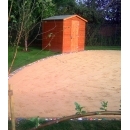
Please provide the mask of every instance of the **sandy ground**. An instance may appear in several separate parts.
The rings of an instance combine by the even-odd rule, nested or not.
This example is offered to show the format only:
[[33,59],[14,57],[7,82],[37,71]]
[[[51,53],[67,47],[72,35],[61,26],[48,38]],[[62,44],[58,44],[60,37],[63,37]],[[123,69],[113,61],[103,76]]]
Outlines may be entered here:
[[108,110],[113,110],[117,111],[120,109],[121,89],[121,51],[113,51],[111,50],[103,51],[84,51],[76,53],[64,54],[50,57],[50,58],[43,59],[39,61],[25,67],[9,78],[9,83],[13,88],[14,105],[15,113],[15,117],[33,117],[37,116],[44,117],[60,117],[75,114],[75,107],[74,102],[77,102],[83,106],[85,106],[84,110],[89,111],[95,111],[100,110],[101,101],[108,101]]

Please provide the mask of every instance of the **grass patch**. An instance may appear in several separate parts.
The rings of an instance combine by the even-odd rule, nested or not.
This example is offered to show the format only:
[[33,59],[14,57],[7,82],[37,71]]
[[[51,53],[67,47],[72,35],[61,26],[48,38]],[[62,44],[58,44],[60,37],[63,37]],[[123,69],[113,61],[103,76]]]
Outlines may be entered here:
[[121,50],[121,46],[87,46],[86,45],[85,50]]
[[[44,51],[38,48],[31,47],[27,48],[30,50],[27,52],[23,51],[24,48],[23,47],[19,47],[18,50],[18,52],[13,66],[11,72],[23,66],[38,60],[44,58],[55,55],[59,54],[61,54],[57,52],[45,51]],[[87,46],[86,45],[85,50],[121,50],[121,47],[119,46]],[[12,59],[13,59],[14,51],[14,47],[9,46],[8,49],[8,68],[10,67]]]
[[[31,47],[30,46],[29,51],[25,52],[22,47],[19,47],[18,50],[16,58],[13,66],[11,72],[23,66],[38,60],[44,58],[58,54],[60,53],[48,51],[44,51],[38,48],[35,48]],[[14,48],[12,47],[8,47],[8,69],[10,66],[13,58],[14,52]]]
[[[90,120],[84,121],[86,120],[80,121],[75,121],[77,120],[73,121],[70,120],[66,121],[55,124],[44,127],[44,129],[42,128],[38,129],[41,130],[121,130],[121,121],[119,120],[107,120],[97,121],[99,120],[91,121]],[[16,130],[28,130],[34,127],[35,125],[34,123],[30,121],[25,120],[16,124]],[[8,124],[10,124],[8,128],[9,128],[9,130],[11,129],[11,125],[9,120]],[[46,122],[44,121],[43,121],[42,124]]]

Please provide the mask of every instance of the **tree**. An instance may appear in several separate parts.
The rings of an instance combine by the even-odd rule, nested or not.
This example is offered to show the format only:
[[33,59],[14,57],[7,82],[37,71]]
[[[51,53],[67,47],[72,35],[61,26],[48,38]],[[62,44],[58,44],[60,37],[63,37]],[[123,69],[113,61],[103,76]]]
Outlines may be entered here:
[[28,51],[27,47],[28,49],[27,42],[28,44],[27,40],[28,42],[29,32],[30,30],[34,25],[36,21],[36,19],[33,15],[32,13],[34,9],[35,10],[36,7],[34,6],[35,4],[33,3],[33,6],[30,0],[26,1],[27,0],[23,0],[20,4],[18,2],[19,12],[19,24],[20,28],[22,25],[22,33],[25,40],[24,39],[25,43],[25,51]]
[[105,18],[109,21],[116,23],[120,23],[121,21],[121,0],[111,0],[111,2],[105,11]]
[[102,22],[107,20],[107,21],[120,23],[121,19],[121,0],[77,0],[78,5],[76,10],[75,8],[75,12],[80,15],[81,15],[87,19],[88,19],[89,23],[102,23]]
[[56,15],[61,15],[70,14],[74,14],[75,13],[74,8],[76,8],[76,4],[75,0],[53,0],[53,2],[54,2],[56,6],[56,10],[54,11],[56,11]]
[[41,22],[43,18],[54,15],[54,9],[53,11],[54,5],[52,2],[52,0],[9,0],[9,31],[8,29],[9,35],[9,44],[13,45],[15,48],[15,50],[13,58],[11,65],[9,69],[9,74],[14,63],[15,57],[16,59],[17,51],[18,47],[21,42],[24,42],[25,46],[25,51],[29,50],[28,49],[28,38],[30,34],[30,31],[36,26],[38,22]]
[[51,0],[44,0],[46,1],[40,0],[35,1],[29,0],[19,0],[17,1],[18,11],[18,19],[17,17],[18,23],[18,28],[22,26],[22,38],[25,44],[25,51],[28,51],[28,39],[30,31],[35,27],[36,23],[40,21],[42,18],[47,17],[53,15],[53,11],[51,10],[54,5],[55,4],[52,4]]

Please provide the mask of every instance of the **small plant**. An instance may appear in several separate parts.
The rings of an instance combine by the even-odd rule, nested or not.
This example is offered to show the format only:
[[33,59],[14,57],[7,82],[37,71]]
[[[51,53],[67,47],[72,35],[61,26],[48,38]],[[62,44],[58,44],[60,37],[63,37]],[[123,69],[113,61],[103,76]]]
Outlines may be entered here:
[[79,115],[86,114],[86,111],[81,110],[85,107],[79,105],[76,101],[75,103],[74,103],[76,107],[75,110],[77,111],[76,114],[81,114]]
[[106,101],[102,101],[101,103],[102,107],[101,106],[100,110],[104,110],[107,111],[107,109],[108,101],[104,102]]
[[28,119],[33,122],[34,124],[35,122],[35,126],[36,128],[40,125],[39,120],[39,116],[36,117]]

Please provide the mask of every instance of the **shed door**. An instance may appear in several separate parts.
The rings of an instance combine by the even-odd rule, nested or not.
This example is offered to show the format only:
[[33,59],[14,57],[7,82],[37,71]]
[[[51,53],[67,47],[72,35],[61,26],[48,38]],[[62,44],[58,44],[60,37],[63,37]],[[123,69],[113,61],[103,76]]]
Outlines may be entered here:
[[79,51],[78,50],[78,35],[79,25],[79,21],[72,20],[71,33],[71,52]]

